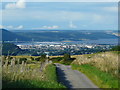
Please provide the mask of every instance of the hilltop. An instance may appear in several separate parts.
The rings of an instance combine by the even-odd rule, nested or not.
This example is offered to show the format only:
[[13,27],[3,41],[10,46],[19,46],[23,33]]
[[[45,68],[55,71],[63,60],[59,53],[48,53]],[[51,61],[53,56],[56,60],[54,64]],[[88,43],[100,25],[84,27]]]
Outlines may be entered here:
[[106,31],[101,31],[103,30],[99,31],[95,30],[94,31],[90,30],[20,30],[22,31],[18,30],[19,31],[15,30],[17,31],[12,30],[10,31],[9,29],[9,31],[5,29],[1,29],[2,33],[3,42],[4,41],[15,41],[17,39],[19,41],[32,41],[30,40],[34,39],[34,41],[50,41],[48,42],[53,41],[75,41],[90,40],[106,39],[117,39],[118,36],[117,36],[111,33],[116,32],[114,31],[110,33],[109,33]]

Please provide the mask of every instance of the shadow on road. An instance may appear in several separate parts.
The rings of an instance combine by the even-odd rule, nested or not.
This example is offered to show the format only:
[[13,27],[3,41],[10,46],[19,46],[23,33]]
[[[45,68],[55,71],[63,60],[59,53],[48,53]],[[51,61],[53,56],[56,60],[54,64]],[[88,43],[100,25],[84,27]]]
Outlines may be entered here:
[[68,80],[66,79],[65,75],[64,70],[59,69],[61,68],[56,67],[57,70],[58,82],[64,85],[68,88],[72,88],[72,86]]

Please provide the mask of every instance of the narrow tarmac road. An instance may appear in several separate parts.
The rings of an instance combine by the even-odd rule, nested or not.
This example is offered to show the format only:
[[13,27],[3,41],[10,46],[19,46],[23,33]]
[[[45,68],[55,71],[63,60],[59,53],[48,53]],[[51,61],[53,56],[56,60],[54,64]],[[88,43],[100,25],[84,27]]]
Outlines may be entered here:
[[99,88],[91,82],[84,74],[76,70],[72,70],[71,67],[71,66],[61,64],[55,63],[55,64],[57,68],[58,81],[65,85],[67,88]]

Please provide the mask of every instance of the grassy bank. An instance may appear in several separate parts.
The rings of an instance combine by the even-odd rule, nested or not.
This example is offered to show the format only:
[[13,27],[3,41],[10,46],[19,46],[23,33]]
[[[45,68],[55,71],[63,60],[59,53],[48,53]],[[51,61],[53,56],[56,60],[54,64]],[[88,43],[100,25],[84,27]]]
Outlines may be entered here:
[[95,83],[98,87],[103,88],[118,88],[118,78],[115,77],[108,73],[104,72],[93,66],[88,64],[80,65],[73,64],[71,65],[73,69],[81,71],[83,73],[91,79],[91,82],[92,80],[94,84]]
[[118,88],[118,80],[120,79],[119,72],[120,70],[119,65],[118,58],[120,54],[119,52],[115,51],[110,51],[108,52],[104,52],[92,54],[77,56],[76,57],[76,61],[75,59],[72,63],[72,68],[80,71],[87,75],[95,84],[101,88]]
[[97,68],[102,71],[105,72],[109,73],[115,76],[116,77],[120,78],[119,73],[120,68],[119,67],[119,63],[118,59],[120,55],[118,52],[101,52],[103,53],[98,53],[94,54],[82,55],[75,58],[77,59],[73,61],[72,64],[76,64],[80,65],[89,64],[96,67]]
[[38,71],[38,65],[36,68],[35,65],[32,65],[30,69],[31,69],[31,70],[24,72],[19,73],[21,72],[19,72],[17,76],[17,73],[14,77],[14,73],[10,72],[9,70],[4,72],[3,73],[3,88],[64,88],[66,87],[62,85],[57,82],[56,69],[56,67],[52,64],[48,64],[45,69],[42,73]]

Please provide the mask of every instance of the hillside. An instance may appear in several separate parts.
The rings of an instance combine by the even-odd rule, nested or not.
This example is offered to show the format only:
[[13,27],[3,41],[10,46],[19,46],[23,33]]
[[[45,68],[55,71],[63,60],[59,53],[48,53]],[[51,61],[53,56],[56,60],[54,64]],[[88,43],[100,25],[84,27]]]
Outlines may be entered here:
[[29,53],[29,51],[27,50],[23,50],[19,48],[19,47],[12,43],[2,43],[2,55],[17,55],[21,54],[19,55]]
[[37,30],[39,31],[31,30],[33,31],[29,30],[13,31],[9,31],[4,29],[0,29],[1,32],[2,30],[2,37],[3,41],[15,41],[17,39],[19,41],[32,41],[30,40],[34,39],[34,41],[74,41],[89,40],[105,39],[116,39],[118,36],[111,34],[113,33],[108,33],[105,31],[94,31],[84,30],[86,31],[80,30],[75,30],[77,31],[71,30],[50,30],[52,31],[48,30]]
[[113,33],[108,33],[105,31],[96,31],[98,30],[94,31],[84,30],[85,31],[81,30],[75,30],[77,31],[73,30],[40,30],[34,31],[36,30],[30,31],[32,30],[27,30],[23,31],[24,30],[20,31],[16,31],[14,32],[23,36],[26,36],[32,39],[34,39],[34,41],[77,41],[86,40],[90,40],[105,39],[115,39],[118,37],[112,34]]
[[2,32],[2,40],[5,41],[15,41],[16,39],[20,41],[29,41],[30,39],[28,37],[17,34],[13,32],[7,31],[9,30],[1,29],[0,28],[0,32]]

